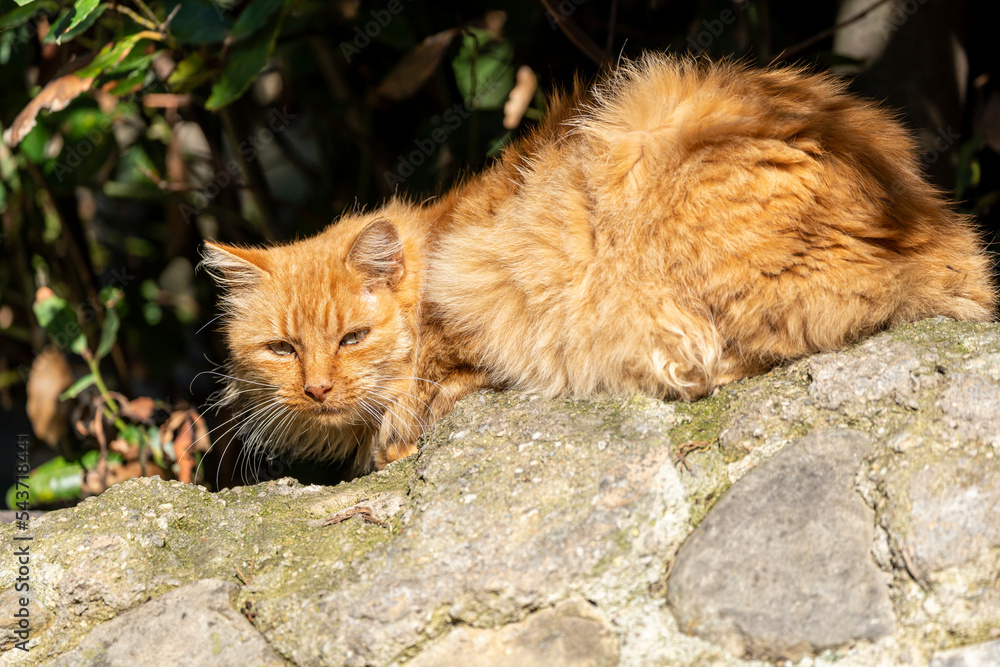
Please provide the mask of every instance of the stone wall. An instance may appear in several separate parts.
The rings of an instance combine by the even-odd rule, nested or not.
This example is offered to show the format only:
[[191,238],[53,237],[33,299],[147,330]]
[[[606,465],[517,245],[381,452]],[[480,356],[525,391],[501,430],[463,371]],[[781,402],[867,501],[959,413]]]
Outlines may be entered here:
[[468,397],[429,435],[418,456],[346,485],[306,487],[284,480],[217,493],[158,479],[132,480],[78,506],[33,519],[30,530],[31,650],[17,650],[13,613],[19,608],[13,526],[4,526],[0,560],[0,665],[409,665],[420,666],[746,665],[797,664],[970,666],[1000,665],[1000,327],[931,320],[881,334],[846,351],[815,356],[730,386],[693,405],[644,399],[577,401],[483,392]]

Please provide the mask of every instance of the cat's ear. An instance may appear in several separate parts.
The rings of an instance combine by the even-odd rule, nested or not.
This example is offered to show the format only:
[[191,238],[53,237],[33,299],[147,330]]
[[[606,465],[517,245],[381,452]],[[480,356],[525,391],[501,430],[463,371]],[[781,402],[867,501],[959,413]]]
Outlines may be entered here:
[[213,277],[219,285],[230,289],[255,285],[268,271],[268,256],[266,250],[233,246],[206,241],[202,248],[203,259],[199,266],[205,268]]
[[391,222],[385,219],[379,219],[366,226],[357,237],[347,255],[347,263],[362,276],[366,286],[384,284],[393,289],[402,277],[405,268],[402,242],[397,229]]

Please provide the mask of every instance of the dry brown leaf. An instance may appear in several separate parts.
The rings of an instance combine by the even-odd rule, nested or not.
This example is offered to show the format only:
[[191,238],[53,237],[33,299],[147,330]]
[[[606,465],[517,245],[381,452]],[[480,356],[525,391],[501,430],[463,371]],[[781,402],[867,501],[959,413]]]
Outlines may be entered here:
[[538,81],[536,75],[530,67],[523,65],[518,70],[516,74],[516,82],[504,106],[504,113],[503,126],[509,130],[516,128],[520,123],[533,98],[538,86]]
[[207,435],[207,429],[204,421],[196,410],[192,409],[175,410],[160,427],[161,442],[165,445],[173,443],[176,457],[180,455],[179,449],[182,439],[187,441],[183,443],[183,450],[191,448],[197,451],[204,452],[211,448]]
[[116,394],[116,398],[120,401],[121,411],[121,415],[130,420],[148,424],[152,423],[152,419],[155,409],[155,403],[153,399],[144,395],[130,401],[124,401],[122,396]]
[[187,483],[191,483],[192,479],[192,472],[195,464],[193,456],[190,451],[192,440],[192,429],[193,421],[190,413],[185,413],[180,427],[175,434],[173,450],[178,464],[178,479],[182,482]]
[[83,480],[81,486],[81,490],[84,495],[98,495],[106,490],[107,486],[104,482],[103,477],[95,470],[90,470],[83,473]]
[[[113,485],[129,479],[142,477],[143,467],[138,461],[132,461],[120,465],[108,467],[106,479],[97,470],[85,471],[81,488],[85,494],[98,495]],[[147,476],[159,475],[163,479],[170,479],[169,473],[155,464],[147,463],[145,467]]]
[[35,125],[38,113],[45,109],[52,111],[58,111],[66,107],[71,101],[90,88],[94,77],[83,78],[71,73],[52,80],[33,98],[17,116],[11,126],[5,133],[4,140],[9,146],[17,146]]
[[[143,476],[143,466],[137,461],[132,461],[109,469],[107,482],[109,486],[126,480]],[[152,476],[157,475],[164,479],[170,479],[170,474],[162,468],[153,463],[146,463],[145,468],[146,476]]]
[[456,27],[428,37],[404,55],[394,68],[389,72],[376,89],[376,94],[381,97],[396,101],[406,98],[416,93],[439,66],[445,51],[459,31]]
[[138,460],[139,456],[139,446],[132,444],[122,438],[117,438],[109,444],[109,449],[122,455],[126,461],[131,461]]
[[26,410],[34,432],[38,438],[54,447],[65,433],[67,424],[65,411],[58,396],[73,383],[73,375],[65,356],[55,348],[50,346],[37,356],[33,362],[27,383],[27,403]]
[[191,105],[193,99],[191,95],[187,93],[182,94],[160,93],[152,93],[144,96],[143,101],[144,106],[150,108],[162,108],[175,110],[181,107],[186,107]]

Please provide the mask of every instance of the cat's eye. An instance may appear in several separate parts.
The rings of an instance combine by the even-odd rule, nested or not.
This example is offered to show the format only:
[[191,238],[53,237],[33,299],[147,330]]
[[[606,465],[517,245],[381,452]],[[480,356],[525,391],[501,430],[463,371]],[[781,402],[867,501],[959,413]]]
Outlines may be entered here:
[[340,343],[341,346],[346,346],[355,345],[365,338],[370,331],[366,329],[352,332],[344,336]]
[[279,341],[268,344],[269,349],[275,354],[279,356],[287,356],[295,353],[295,349],[291,344],[286,341]]

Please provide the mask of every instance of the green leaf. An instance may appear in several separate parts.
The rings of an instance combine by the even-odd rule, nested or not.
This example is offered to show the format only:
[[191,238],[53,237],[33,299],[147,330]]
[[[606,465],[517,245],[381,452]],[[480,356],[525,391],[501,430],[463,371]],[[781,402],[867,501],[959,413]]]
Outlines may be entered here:
[[170,23],[168,30],[179,43],[190,45],[200,45],[223,41],[229,34],[233,19],[226,15],[227,11],[225,7],[203,0],[185,0],[181,2],[171,2],[164,5],[164,11],[168,16],[173,12],[175,7],[180,6]]
[[[66,461],[63,457],[59,456],[43,464],[30,472],[27,483],[30,489],[30,493],[28,505],[32,507],[49,504],[60,501],[80,498],[83,478],[83,467],[78,463]],[[9,507],[13,509],[18,501],[16,493],[19,490],[16,485],[7,490],[6,501]]]
[[120,97],[126,95],[142,85],[145,81],[149,73],[144,70],[134,70],[123,78],[116,80],[113,86],[108,91],[111,95]]
[[77,354],[83,354],[87,346],[86,338],[80,326],[75,312],[64,299],[54,294],[43,300],[34,302],[33,309],[37,320],[57,346],[63,349],[67,347]]
[[39,123],[24,137],[19,146],[21,152],[34,164],[41,164],[47,161],[45,152],[45,148],[52,134],[50,130],[46,125]]
[[109,306],[105,312],[105,319],[98,347],[95,356],[98,361],[105,356],[111,351],[116,339],[120,323],[120,319],[114,306]]
[[141,447],[145,445],[147,436],[146,431],[141,427],[134,424],[127,423],[119,424],[119,435],[130,444]]
[[[96,450],[89,450],[80,457],[80,463],[85,470],[95,470],[100,460],[100,452]],[[124,462],[124,458],[117,452],[111,451],[106,452],[106,460],[110,467],[114,467]]]
[[15,1],[18,5],[23,7],[24,6],[31,4],[37,0],[15,0]]
[[60,394],[59,399],[61,401],[69,400],[76,397],[84,390],[95,383],[95,377],[91,372],[76,381],[68,388]]
[[134,49],[115,66],[106,70],[105,74],[112,75],[125,74],[134,71],[138,69],[147,70],[151,62],[160,52],[148,53],[144,53],[145,49]]
[[285,0],[255,0],[248,4],[238,17],[232,29],[231,33],[233,40],[238,41],[248,37],[267,24],[269,19],[281,8]]
[[50,32],[44,38],[43,42],[60,44],[71,40],[81,33],[87,30],[104,12],[109,6],[105,4],[100,4],[98,0],[77,0],[74,6],[65,13]]
[[251,38],[239,43],[230,51],[228,60],[219,79],[213,87],[209,98],[205,104],[205,108],[212,111],[220,109],[235,101],[242,95],[265,66],[272,51],[282,22],[276,19],[270,29],[258,32]]
[[126,36],[117,42],[106,45],[88,65],[76,71],[75,74],[82,78],[89,78],[98,76],[108,70],[112,70],[117,67],[140,41],[151,38],[159,37],[158,33],[146,30]]
[[193,53],[179,63],[171,74],[167,81],[172,92],[179,94],[187,93],[209,80],[216,74],[215,70],[207,69],[203,57],[198,53]]
[[[159,428],[150,424],[147,430],[147,443],[150,448],[154,462],[162,468],[166,468],[167,464],[164,457],[164,448],[161,440]],[[176,460],[176,456],[171,456],[171,460]],[[173,450],[171,442],[171,452]]]
[[470,107],[489,110],[502,108],[510,91],[514,86],[513,49],[509,43],[493,40],[491,34],[485,30],[470,28],[463,36],[463,44],[452,63],[458,89]]
[[38,12],[43,11],[52,14],[58,9],[58,5],[48,0],[42,2],[28,6],[22,6],[12,10],[0,16],[0,31],[6,31],[20,26],[26,23],[34,17]]

